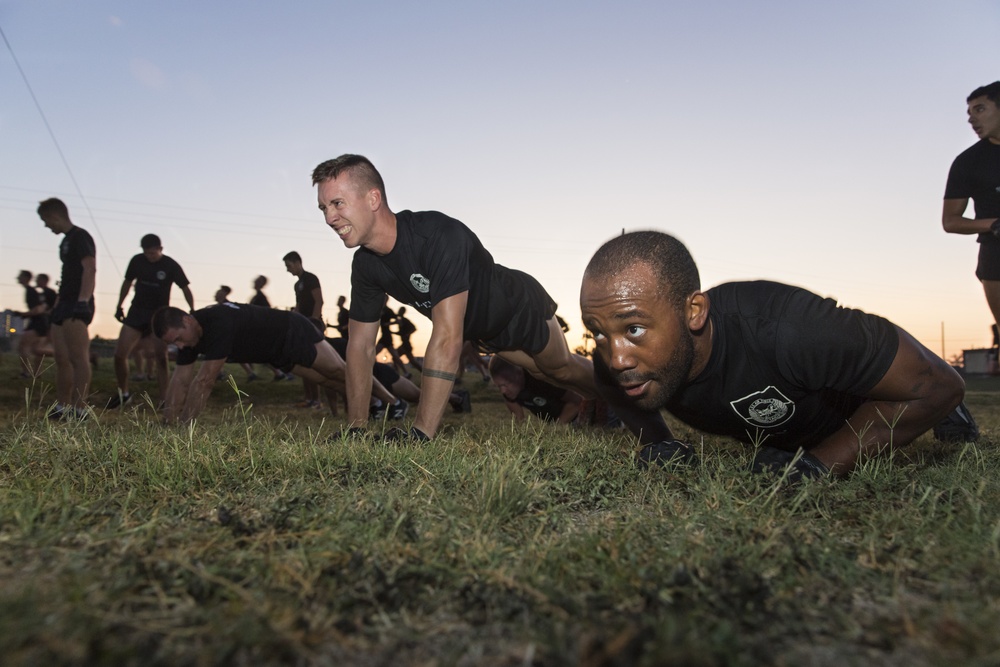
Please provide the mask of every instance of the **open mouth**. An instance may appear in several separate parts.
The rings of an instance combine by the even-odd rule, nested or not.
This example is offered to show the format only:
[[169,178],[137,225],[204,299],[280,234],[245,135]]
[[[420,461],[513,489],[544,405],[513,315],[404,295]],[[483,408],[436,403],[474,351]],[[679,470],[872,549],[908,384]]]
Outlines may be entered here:
[[335,233],[342,238],[344,237],[351,231],[352,227],[351,225],[347,225],[342,227],[334,229]]
[[648,380],[639,384],[631,385],[622,385],[622,389],[627,396],[633,397],[640,396],[645,392],[649,384]]

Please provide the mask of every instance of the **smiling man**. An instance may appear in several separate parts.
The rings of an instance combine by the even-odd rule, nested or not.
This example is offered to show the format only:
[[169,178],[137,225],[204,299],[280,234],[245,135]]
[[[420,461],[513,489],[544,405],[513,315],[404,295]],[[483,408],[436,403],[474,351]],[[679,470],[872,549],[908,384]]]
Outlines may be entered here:
[[537,281],[527,274],[498,265],[476,236],[464,223],[437,212],[390,211],[382,177],[369,160],[359,155],[344,155],[316,166],[312,179],[317,188],[319,206],[328,224],[348,248],[358,248],[352,263],[352,286],[347,357],[349,413],[355,421],[364,418],[359,398],[367,395],[382,310],[387,294],[432,319],[432,333],[423,362],[421,399],[409,437],[420,440],[436,435],[455,380],[464,339],[472,340],[537,376],[590,397],[595,395],[592,365],[588,359],[571,353],[555,317],[556,304]]
[[[665,408],[686,423],[702,431],[761,445],[754,463],[755,471],[789,469],[790,478],[849,473],[861,460],[907,444],[945,418],[962,400],[965,385],[954,369],[888,320],[839,305],[800,288],[767,281],[727,283],[701,292],[698,270],[686,247],[674,237],[658,232],[635,232],[612,239],[599,249],[586,268],[581,290],[582,316],[596,343],[595,369],[602,392],[615,407],[624,403],[649,412]],[[640,453],[640,463],[693,457],[692,448],[668,435],[663,441],[646,446]],[[960,406],[960,420],[969,414]]]
[[[976,89],[968,97],[968,121],[980,140],[962,153],[955,159],[950,170],[945,190],[942,219],[945,232],[959,234],[977,234],[980,245],[976,275],[981,282],[995,322],[1000,323],[1000,130],[1000,81]],[[964,217],[970,198],[974,204],[974,218]]]

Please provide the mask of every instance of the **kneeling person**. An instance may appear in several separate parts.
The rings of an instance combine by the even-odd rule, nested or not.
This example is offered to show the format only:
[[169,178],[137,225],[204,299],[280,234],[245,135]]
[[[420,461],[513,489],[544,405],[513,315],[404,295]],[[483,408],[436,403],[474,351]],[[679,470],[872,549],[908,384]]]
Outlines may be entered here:
[[[175,307],[162,307],[153,316],[151,324],[154,335],[168,345],[177,345],[177,366],[168,386],[165,411],[166,422],[188,422],[196,418],[203,408],[219,373],[227,361],[238,363],[269,363],[285,372],[289,372],[329,388],[344,391],[345,363],[306,317],[293,312],[262,308],[245,304],[226,303],[194,311],[191,315]],[[396,399],[377,383],[373,392],[381,399],[393,403]],[[199,355],[204,355],[204,361],[196,376],[193,364]]]

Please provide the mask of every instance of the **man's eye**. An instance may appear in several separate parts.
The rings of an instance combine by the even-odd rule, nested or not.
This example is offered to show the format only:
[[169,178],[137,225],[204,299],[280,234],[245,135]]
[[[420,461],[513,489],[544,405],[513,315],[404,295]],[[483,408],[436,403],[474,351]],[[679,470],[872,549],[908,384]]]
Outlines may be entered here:
[[628,334],[631,336],[638,336],[642,334],[645,330],[645,328],[638,325],[630,325],[627,329]]
[[605,339],[604,334],[603,334],[599,332],[592,332],[592,336],[594,341],[601,341]]

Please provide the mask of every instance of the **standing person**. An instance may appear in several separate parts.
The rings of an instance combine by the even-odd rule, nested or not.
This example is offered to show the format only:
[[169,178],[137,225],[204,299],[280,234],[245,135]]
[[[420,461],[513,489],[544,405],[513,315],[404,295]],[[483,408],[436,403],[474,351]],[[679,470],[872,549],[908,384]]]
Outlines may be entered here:
[[267,284],[268,280],[265,276],[259,275],[254,279],[253,286],[255,292],[248,304],[261,307],[270,308],[271,304],[266,296],[262,291],[263,287]]
[[383,307],[379,322],[379,327],[380,335],[376,347],[376,356],[383,348],[389,353],[392,365],[402,376],[408,379],[412,376],[405,368],[393,343],[393,335],[391,327],[395,320],[395,313],[390,309],[386,303]]
[[85,419],[87,414],[87,399],[91,379],[89,326],[94,316],[94,292],[96,281],[96,249],[92,236],[85,230],[72,224],[66,204],[55,197],[40,202],[37,214],[52,233],[65,235],[60,244],[60,255],[62,270],[57,302],[51,314],[51,331],[56,367],[56,403],[48,415],[51,419]]
[[396,314],[395,320],[397,327],[397,334],[400,339],[400,345],[396,350],[401,360],[404,355],[407,359],[408,363],[419,371],[422,371],[422,366],[415,356],[413,351],[411,339],[412,334],[416,332],[416,327],[409,319],[405,317],[406,310],[405,306],[401,306]]
[[338,309],[336,330],[341,338],[347,339],[349,336],[349,310],[345,307],[346,297],[342,295],[338,297],[337,304]]
[[347,384],[350,422],[360,426],[367,416],[358,410],[369,391],[368,371],[373,365],[380,317],[387,294],[431,318],[433,328],[423,365],[420,401],[409,437],[428,440],[436,435],[455,380],[464,340],[474,340],[534,374],[586,396],[596,395],[591,361],[571,353],[554,316],[556,305],[538,282],[529,275],[496,264],[475,234],[459,221],[437,212],[390,211],[382,177],[368,159],[357,155],[344,155],[316,166],[312,175],[325,221],[348,248],[360,247],[353,257]]
[[[647,411],[667,410],[692,427],[759,446],[754,463],[754,471],[787,470],[790,478],[850,473],[860,461],[885,455],[890,448],[903,447],[950,415],[971,419],[961,403],[965,385],[956,371],[896,325],[883,318],[837,305],[801,288],[767,281],[726,283],[703,292],[694,260],[677,238],[658,232],[637,232],[616,237],[599,248],[585,270],[580,294],[583,321],[595,340],[594,362],[598,383],[614,408],[626,403]],[[647,445],[640,453],[640,463],[694,457],[691,446],[678,442],[665,426],[659,442]]]
[[[262,291],[268,282],[267,276],[259,275],[254,280],[253,285],[255,292],[249,301],[250,305],[267,308],[271,308],[271,304],[266,296]],[[293,374],[284,372],[272,365],[267,364],[273,374],[273,381],[290,380],[294,380],[295,376]]]
[[[963,152],[954,160],[949,173],[944,196],[942,222],[945,232],[964,235],[976,234],[980,245],[976,275],[982,284],[987,302],[995,323],[1000,321],[1000,80],[974,90],[967,99],[968,109],[968,121],[980,140]],[[974,218],[964,217],[970,198],[974,204]]]
[[[282,258],[288,272],[298,279],[294,286],[296,301],[293,311],[298,313],[309,319],[315,319],[323,321],[322,313],[323,299],[320,281],[316,275],[304,270],[301,257],[297,251],[291,251]],[[321,408],[318,386],[308,378],[304,377],[303,381],[305,397],[303,401],[297,405],[301,407],[317,409]]]
[[35,376],[40,372],[42,357],[40,350],[41,341],[48,333],[48,320],[46,314],[47,307],[42,296],[36,288],[31,285],[32,273],[26,270],[21,270],[16,280],[25,290],[25,301],[27,310],[17,313],[26,321],[18,342],[18,352],[22,367],[20,378],[30,378]]
[[[132,395],[129,390],[129,356],[141,339],[151,336],[150,321],[154,312],[160,307],[169,305],[172,286],[176,284],[181,290],[190,310],[194,310],[194,298],[187,278],[181,266],[175,260],[163,254],[161,239],[156,234],[145,234],[140,241],[141,253],[134,255],[128,264],[121,287],[115,317],[122,325],[114,352],[114,365],[117,383],[117,392],[109,400],[106,407],[112,409],[122,407],[131,401]],[[165,398],[168,379],[166,346],[153,337],[156,374],[160,399]],[[123,309],[123,303],[134,283],[136,289],[127,316]]]

